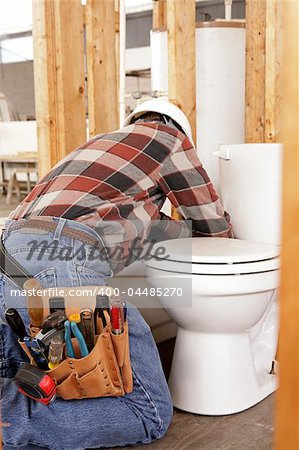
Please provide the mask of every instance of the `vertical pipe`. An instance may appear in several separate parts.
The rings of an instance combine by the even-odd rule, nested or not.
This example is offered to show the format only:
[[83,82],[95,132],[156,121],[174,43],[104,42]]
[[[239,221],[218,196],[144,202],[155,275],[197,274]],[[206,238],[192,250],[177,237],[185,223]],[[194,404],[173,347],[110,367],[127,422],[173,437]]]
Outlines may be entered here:
[[126,77],[125,57],[126,45],[126,17],[125,4],[125,0],[120,0],[119,22],[119,44],[120,48],[119,57],[119,124],[121,128],[123,126],[126,115],[125,93]]
[[224,0],[225,6],[225,20],[230,21],[232,18],[232,4],[233,0]]

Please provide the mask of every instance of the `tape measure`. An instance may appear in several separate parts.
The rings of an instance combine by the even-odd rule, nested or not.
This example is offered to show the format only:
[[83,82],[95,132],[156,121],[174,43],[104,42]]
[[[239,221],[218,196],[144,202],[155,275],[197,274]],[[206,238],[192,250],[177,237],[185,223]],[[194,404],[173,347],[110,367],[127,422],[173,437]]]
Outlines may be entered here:
[[30,364],[26,364],[21,368],[18,371],[14,379],[20,393],[21,393],[36,401],[41,403],[47,405],[55,399],[56,395],[56,385],[53,379],[48,375],[44,372],[38,368]]

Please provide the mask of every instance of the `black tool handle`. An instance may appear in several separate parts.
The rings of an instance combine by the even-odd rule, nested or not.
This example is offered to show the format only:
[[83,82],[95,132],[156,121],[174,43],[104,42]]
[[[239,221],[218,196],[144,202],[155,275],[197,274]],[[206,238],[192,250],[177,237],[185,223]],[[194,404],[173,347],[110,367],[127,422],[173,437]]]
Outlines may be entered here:
[[110,313],[110,305],[109,296],[105,295],[97,295],[96,298],[96,307],[94,311],[94,321],[95,329],[99,334],[99,330],[97,330],[97,320],[98,316],[99,316],[102,322],[103,328],[105,328],[107,324],[107,321],[105,316],[104,311],[107,311],[109,315]]
[[8,324],[13,331],[20,339],[21,340],[23,340],[26,335],[27,337],[27,333],[25,327],[25,326],[17,310],[13,308],[10,308],[5,311],[5,317]]

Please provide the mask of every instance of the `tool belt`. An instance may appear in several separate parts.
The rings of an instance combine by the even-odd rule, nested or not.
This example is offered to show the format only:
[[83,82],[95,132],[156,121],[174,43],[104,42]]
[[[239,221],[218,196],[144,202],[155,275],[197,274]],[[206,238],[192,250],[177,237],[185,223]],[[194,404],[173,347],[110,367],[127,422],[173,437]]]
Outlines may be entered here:
[[[87,356],[80,358],[79,346],[76,338],[72,338],[72,344],[76,358],[67,357],[66,350],[64,347],[64,357],[58,366],[51,370],[44,371],[55,381],[57,388],[57,395],[65,400],[89,398],[112,396],[122,396],[133,391],[133,382],[129,348],[128,322],[124,323],[123,333],[116,335],[112,333],[110,321],[109,321],[100,334],[95,335],[94,342],[94,346]],[[11,257],[7,252],[0,237],[0,272],[4,273],[10,278],[22,289],[25,281],[32,279],[32,276]],[[25,343],[19,340],[20,345],[29,358],[32,365],[36,364]],[[31,338],[35,336],[41,329],[31,324],[30,329]],[[45,320],[48,307],[44,302]],[[70,311],[74,313],[74,308],[70,306]],[[71,288],[63,288],[66,291]],[[105,287],[111,290],[113,288]]]
[[[76,358],[65,357],[55,369],[46,371],[47,374],[55,381],[57,388],[57,395],[65,400],[89,398],[113,396],[122,396],[128,393],[132,392],[133,386],[132,373],[130,361],[128,327],[128,325],[126,321],[123,333],[119,335],[113,335],[111,332],[111,326],[109,322],[100,335],[95,335],[95,346],[87,356],[83,358],[79,358],[80,353],[77,340],[72,337],[72,342]],[[31,364],[36,365],[25,344],[19,340],[20,345],[30,359]]]

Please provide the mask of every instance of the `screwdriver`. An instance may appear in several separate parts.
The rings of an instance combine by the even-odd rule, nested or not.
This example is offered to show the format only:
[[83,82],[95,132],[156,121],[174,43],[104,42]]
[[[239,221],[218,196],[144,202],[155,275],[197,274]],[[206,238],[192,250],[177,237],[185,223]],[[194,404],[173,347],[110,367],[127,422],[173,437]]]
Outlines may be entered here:
[[85,340],[85,342],[89,351],[91,351],[94,346],[95,332],[94,322],[93,317],[93,311],[90,309],[83,309],[80,313],[80,317],[81,321],[79,323],[79,328],[83,335]]
[[63,357],[63,348],[64,344],[63,337],[63,331],[58,331],[60,332],[56,332],[56,334],[52,339],[49,347],[48,360],[48,365],[49,369],[53,369],[57,367],[61,361]]
[[124,303],[121,297],[116,295],[112,295],[110,298],[110,304],[111,326],[111,330],[113,334],[118,335],[123,333],[124,329]]
[[[96,331],[98,334],[103,331],[107,324],[107,318],[109,318],[110,311],[109,298],[107,295],[97,295],[96,298],[96,307],[94,313],[94,322]],[[100,318],[102,326],[98,321],[98,317]]]
[[44,353],[44,348],[41,347],[42,344],[36,339],[30,338],[27,333],[23,322],[17,310],[13,308],[9,308],[9,309],[5,311],[5,317],[9,326],[12,330],[20,339],[20,340],[24,342],[28,350],[32,357],[35,361],[39,368],[45,370],[48,368],[47,361],[46,357]]
[[17,310],[13,308],[10,308],[5,311],[5,317],[8,324],[14,333],[18,336],[21,341],[23,341],[25,336],[29,336],[28,335],[26,331],[25,326]]

